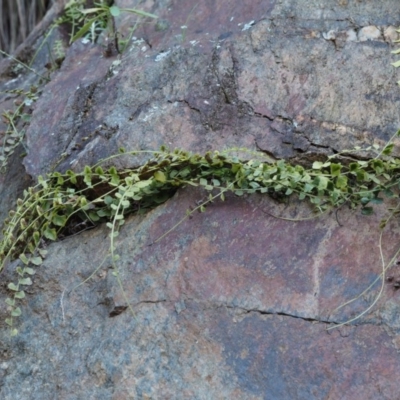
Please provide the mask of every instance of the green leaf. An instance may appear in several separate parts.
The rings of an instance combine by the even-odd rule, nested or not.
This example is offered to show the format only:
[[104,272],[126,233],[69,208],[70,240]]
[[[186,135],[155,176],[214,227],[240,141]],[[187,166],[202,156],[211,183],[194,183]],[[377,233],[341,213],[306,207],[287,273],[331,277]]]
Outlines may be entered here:
[[34,241],[35,245],[39,245],[38,244],[40,240],[40,235],[38,231],[35,231],[32,236]]
[[350,163],[349,166],[349,170],[350,172],[354,172],[358,170],[359,169],[359,165],[357,163],[353,162],[354,163]]
[[365,215],[372,215],[373,213],[373,208],[371,207],[363,207],[361,211],[362,214]]
[[94,22],[101,17],[107,15],[104,13],[102,14],[100,14],[96,17],[91,19],[83,25],[81,29],[71,38],[71,42],[73,42],[82,37],[88,32]]
[[45,258],[46,254],[47,256],[48,251],[44,249],[38,249],[38,251],[41,257],[44,258]]
[[39,184],[45,189],[49,187],[48,186],[46,179],[45,181],[42,176],[39,176],[38,179]]
[[114,17],[115,17],[119,16],[121,11],[119,7],[114,5],[109,8],[109,10],[110,14]]
[[[395,144],[391,143],[387,145],[386,145],[382,152],[385,155],[390,155],[392,153],[394,146],[394,145]],[[399,62],[400,64],[400,61]]]
[[330,166],[330,171],[332,176],[339,176],[341,171],[342,165],[333,163]]
[[[6,297],[5,303],[10,306],[13,307],[14,307],[15,303],[15,299],[7,298]],[[13,296],[16,297],[16,295]]]
[[76,174],[71,170],[67,170],[66,173],[69,178],[70,182],[75,185],[77,183]]
[[130,204],[129,200],[122,200],[121,202],[121,206],[124,208],[128,208],[130,205]]
[[134,187],[140,188],[144,188],[148,186],[152,183],[152,181],[150,178],[149,180],[145,180],[137,182],[134,185]]
[[[39,256],[37,256],[30,259],[31,263],[37,266],[41,265],[43,261],[41,257]],[[25,272],[29,274],[31,274],[28,270],[32,271],[32,274],[34,274],[34,270],[30,268],[25,268]]]
[[10,326],[13,326],[13,319],[11,318],[6,318],[5,321],[6,324]]
[[104,202],[107,205],[109,205],[113,203],[113,198],[111,196],[107,195],[106,197],[105,195]]
[[318,181],[318,190],[325,190],[327,188],[329,180],[327,177],[323,176],[319,176],[317,177]]
[[19,291],[19,287],[13,283],[10,283],[7,285],[8,289],[9,289],[13,291],[17,291],[15,292]]
[[98,214],[94,212],[93,213],[92,211],[88,213],[88,215],[91,221],[96,222],[100,220],[100,218]]
[[57,234],[55,229],[47,227],[43,234],[46,238],[53,241],[57,240]]
[[20,254],[19,259],[26,265],[30,264],[29,263],[29,259],[26,256],[25,254]]
[[18,299],[22,299],[25,298],[25,292],[23,291],[19,291],[15,293],[14,296],[14,297]]
[[310,193],[315,187],[314,185],[310,183],[306,183],[304,187],[304,192],[306,193]]
[[357,170],[356,173],[357,181],[360,182],[367,180],[367,174],[364,170],[360,169],[361,170]]
[[156,171],[154,174],[154,176],[155,180],[159,182],[164,183],[166,182],[166,178],[165,174],[161,171]]
[[398,67],[400,67],[400,60],[398,61],[390,64],[393,66],[397,68]]
[[103,217],[110,216],[110,214],[109,210],[105,210],[101,209],[97,211],[97,215],[100,217]]
[[65,215],[61,215],[55,214],[52,218],[52,223],[57,226],[64,227],[67,221],[67,217]]
[[27,278],[20,279],[18,283],[22,285],[32,285],[32,282],[31,278],[27,277]]
[[343,175],[339,175],[336,180],[336,187],[339,189],[345,189],[347,187],[347,183],[348,179],[347,176]]
[[97,166],[95,169],[95,173],[99,175],[104,175],[104,172],[102,167],[101,166]]
[[319,161],[315,161],[312,166],[312,169],[316,169],[317,170],[322,169],[323,165],[323,163]]
[[19,307],[15,308],[11,313],[12,318],[13,317],[17,317],[21,315],[22,313],[20,308]]

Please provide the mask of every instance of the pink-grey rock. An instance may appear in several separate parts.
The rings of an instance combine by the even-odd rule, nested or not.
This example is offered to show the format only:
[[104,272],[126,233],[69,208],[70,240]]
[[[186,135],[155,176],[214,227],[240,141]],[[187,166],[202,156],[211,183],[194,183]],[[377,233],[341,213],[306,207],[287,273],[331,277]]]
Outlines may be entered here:
[[382,35],[380,29],[375,26],[366,26],[359,30],[358,37],[359,41],[376,40],[377,40],[382,37],[380,36]]
[[398,29],[400,29],[393,26],[390,26],[384,29],[384,36],[385,40],[392,43],[396,42],[399,38],[400,35],[399,34]]
[[[258,195],[243,197],[227,196],[226,202],[214,201],[204,213],[194,214],[161,240],[156,241],[207,194],[190,187],[178,191],[172,199],[145,215],[129,217],[117,239],[118,269],[124,293],[113,275],[109,258],[108,227],[102,226],[48,246],[49,255],[38,269],[22,308],[18,336],[10,340],[4,322],[0,331],[0,397],[6,399],[283,399],[400,399],[400,390],[396,377],[400,374],[399,265],[388,271],[380,299],[371,311],[348,326],[326,330],[363,312],[374,300],[380,289],[379,221],[387,215],[381,205],[370,218],[346,207],[310,220],[311,206],[291,200],[283,203]],[[390,65],[392,45],[386,40],[349,41],[347,32],[372,26],[387,27],[400,25],[400,5],[397,0],[374,3],[339,1],[265,1],[203,0],[196,3],[175,0],[145,1],[139,7],[159,15],[159,21],[144,24],[135,32],[136,38],[121,57],[103,57],[102,48],[79,42],[72,45],[60,70],[53,74],[35,108],[27,135],[26,171],[35,177],[55,169],[81,168],[111,154],[122,146],[128,149],[156,149],[162,144],[197,151],[237,146],[263,150],[273,157],[306,162],[332,152],[386,141],[400,126],[399,89]],[[400,235],[397,219],[393,219],[383,233],[383,255],[387,261],[397,252]],[[120,32],[126,34],[136,18],[124,13],[117,21]],[[1,302],[6,295],[6,285],[12,278],[11,267],[2,273]],[[356,297],[377,280],[369,292],[337,311],[338,306]],[[119,165],[135,165],[141,159],[123,159]],[[132,1],[117,1],[121,7],[132,7]],[[4,321],[7,312],[0,307],[0,321]],[[322,33],[337,32],[327,40]]]

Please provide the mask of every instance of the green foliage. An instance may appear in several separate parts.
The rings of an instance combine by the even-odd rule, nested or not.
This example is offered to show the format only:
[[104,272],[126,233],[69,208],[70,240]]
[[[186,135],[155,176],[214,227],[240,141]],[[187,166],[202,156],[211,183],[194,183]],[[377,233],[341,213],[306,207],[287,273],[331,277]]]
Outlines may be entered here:
[[114,18],[125,12],[132,13],[142,17],[158,18],[154,15],[134,8],[119,8],[118,6],[114,5],[109,6],[107,1],[102,1],[95,3],[96,7],[89,8],[85,8],[85,1],[81,0],[70,0],[65,7],[64,15],[58,20],[58,24],[67,23],[71,25],[70,43],[86,35],[94,42],[99,33],[108,28],[110,37],[116,38],[115,25]]
[[[13,260],[18,260],[16,268],[17,280],[8,285],[11,295],[6,301],[11,315],[6,321],[15,335],[14,319],[21,314],[17,301],[25,297],[24,286],[32,284],[33,266],[41,264],[46,255],[43,244],[74,232],[74,227],[84,220],[92,225],[103,223],[110,229],[110,256],[118,280],[117,261],[119,257],[114,241],[124,223],[126,215],[153,208],[172,196],[177,189],[184,186],[198,186],[209,192],[208,199],[193,210],[189,210],[183,220],[196,210],[205,211],[206,204],[218,199],[225,200],[225,192],[229,191],[241,196],[245,194],[260,193],[276,195],[284,197],[294,195],[313,204],[317,213],[347,204],[353,208],[360,206],[364,214],[371,214],[373,205],[382,202],[383,198],[398,195],[400,184],[400,159],[389,156],[388,145],[379,153],[377,148],[368,148],[377,152],[377,157],[367,161],[358,160],[348,161],[351,152],[344,152],[313,163],[310,168],[290,164],[282,160],[272,163],[260,153],[255,153],[251,160],[241,160],[230,151],[222,152],[215,151],[200,155],[181,150],[169,150],[164,148],[157,152],[122,152],[93,166],[86,166],[80,174],[69,170],[64,174],[55,172],[45,177],[39,177],[37,185],[24,191],[23,198],[18,200],[15,210],[11,211],[4,224],[3,238],[0,242],[0,271]],[[154,157],[143,165],[136,168],[118,171],[115,167],[104,169],[101,164],[118,156],[138,153],[150,153]]]
[[[394,61],[391,65],[396,68],[400,67],[400,60]],[[400,53],[400,49],[396,49],[391,52],[393,54],[399,55]],[[395,43],[400,43],[400,40],[396,40]],[[400,29],[397,29],[396,32],[400,33]],[[396,82],[400,85],[400,81]]]
[[[13,95],[18,96],[18,99],[14,101],[15,108],[12,110],[3,110],[1,114],[2,120],[6,125],[6,129],[3,133],[2,144],[0,148],[0,171],[4,172],[8,162],[9,158],[13,153],[18,145],[23,141],[25,134],[24,126],[30,123],[30,115],[24,110],[39,98],[38,88],[35,86],[31,86],[29,90],[25,91],[18,89],[6,91],[6,93]],[[18,128],[18,124],[22,125],[21,129]]]
[[[116,50],[119,51],[117,34],[115,30],[114,18],[124,12],[133,13],[141,17],[157,18],[155,15],[139,10],[131,8],[120,8],[115,5],[109,6],[107,1],[103,0],[97,3],[95,3],[96,7],[90,8],[85,8],[86,0],[70,0],[66,5],[64,9],[64,13],[53,23],[28,65],[15,58],[0,49],[1,54],[13,60],[19,64],[24,68],[36,74],[40,79],[40,83],[49,81],[49,78],[38,74],[31,66],[39,52],[46,43],[52,32],[56,27],[64,24],[68,26],[70,30],[70,43],[86,35],[93,43],[100,33],[106,29],[109,29],[110,35],[113,39],[115,44]],[[30,90],[26,91],[18,89],[6,91],[6,93],[18,96],[13,110],[1,110],[0,115],[7,126],[5,132],[1,132],[3,137],[0,149],[0,171],[4,172],[7,166],[9,158],[13,153],[17,146],[22,143],[25,136],[25,129],[21,129],[17,128],[18,123],[24,126],[30,123],[30,115],[24,111],[24,108],[31,105],[39,96],[39,89],[35,86],[31,86]],[[51,62],[46,66],[51,71],[58,67],[66,55],[61,39],[54,42],[53,50],[49,49],[49,53]],[[124,50],[131,36],[124,41],[121,41]]]

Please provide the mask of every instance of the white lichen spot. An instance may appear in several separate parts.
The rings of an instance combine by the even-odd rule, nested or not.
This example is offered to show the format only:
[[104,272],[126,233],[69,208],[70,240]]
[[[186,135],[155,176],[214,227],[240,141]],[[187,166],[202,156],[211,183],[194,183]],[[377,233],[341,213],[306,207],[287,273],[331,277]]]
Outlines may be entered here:
[[332,30],[329,31],[325,33],[324,31],[323,36],[323,38],[326,40],[335,40],[336,36],[336,31]]
[[230,20],[231,23],[234,19],[234,17],[231,17]]
[[147,51],[147,47],[145,46],[144,45],[141,49],[142,52],[146,52]]
[[210,103],[206,100],[204,100],[204,104],[209,105]]
[[171,51],[169,50],[167,51],[162,52],[156,56],[155,61],[155,62],[159,62],[160,61],[169,55]]
[[86,44],[91,42],[90,39],[89,39],[85,37],[86,38],[83,38],[81,39],[81,43]]
[[346,31],[346,41],[357,41],[357,34],[355,30],[353,29],[348,29],[350,30]]
[[194,46],[199,43],[197,40],[193,40],[189,42],[191,43],[190,44],[193,46]]
[[251,28],[255,23],[255,21],[253,20],[243,26],[242,31],[245,31]]

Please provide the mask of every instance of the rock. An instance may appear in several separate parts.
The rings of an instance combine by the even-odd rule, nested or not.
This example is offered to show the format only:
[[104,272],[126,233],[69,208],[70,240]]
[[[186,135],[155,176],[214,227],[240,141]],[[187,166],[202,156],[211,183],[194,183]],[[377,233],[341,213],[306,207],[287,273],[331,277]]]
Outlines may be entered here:
[[384,36],[385,40],[391,43],[392,43],[396,42],[399,38],[398,28],[397,28],[393,26],[390,26],[384,29]]
[[[396,377],[400,374],[399,269],[397,263],[387,274],[380,299],[370,311],[348,326],[327,330],[367,310],[380,289],[379,221],[387,216],[382,204],[369,218],[346,206],[313,220],[311,206],[292,200],[285,202],[259,195],[236,197],[228,194],[225,202],[216,201],[203,213],[194,213],[161,240],[156,241],[208,194],[188,186],[154,211],[128,218],[116,241],[120,287],[109,258],[109,229],[104,225],[48,245],[48,256],[36,273],[21,305],[22,315],[18,320],[19,335],[11,339],[3,321],[0,332],[0,398],[5,399],[252,399],[397,399],[400,393]],[[143,2],[140,7],[159,16],[159,22],[143,23],[135,32],[135,38],[121,57],[104,57],[102,46],[75,42],[69,49],[60,70],[53,73],[35,107],[27,134],[27,155],[22,163],[33,178],[53,170],[79,169],[117,152],[118,148],[155,150],[162,144],[198,152],[213,149],[240,147],[262,150],[276,158],[309,161],[344,149],[386,142],[400,126],[399,93],[390,64],[392,47],[377,27],[398,27],[400,6],[397,0],[381,2],[316,1],[211,1],[188,2],[167,0]],[[15,166],[1,184],[4,192],[0,212],[5,215],[15,194],[30,183],[16,157]],[[396,254],[400,238],[397,219],[391,220],[383,234],[383,254],[386,261]],[[125,35],[137,18],[128,12],[117,18],[118,31]],[[12,263],[2,274],[1,305],[7,295],[6,285],[13,277]],[[116,162],[118,167],[137,165],[144,157],[126,157]],[[131,7],[131,1],[116,1],[120,7]],[[8,316],[4,307],[0,307],[1,322]],[[372,290],[357,298],[370,285]],[[346,307],[337,308],[354,298]]]
[[367,26],[360,29],[358,36],[359,41],[376,40],[377,40],[381,38],[381,31],[375,26]]
[[350,29],[346,32],[347,40],[348,41],[357,41],[357,34],[354,29]]

